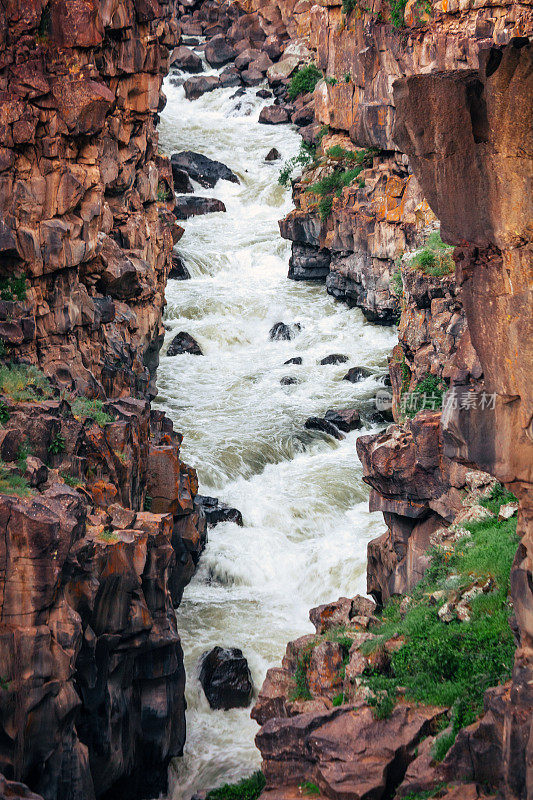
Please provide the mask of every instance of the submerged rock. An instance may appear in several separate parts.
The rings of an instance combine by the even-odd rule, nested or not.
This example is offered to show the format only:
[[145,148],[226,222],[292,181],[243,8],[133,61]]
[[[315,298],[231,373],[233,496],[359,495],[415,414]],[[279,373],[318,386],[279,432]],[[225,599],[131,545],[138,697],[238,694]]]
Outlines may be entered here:
[[183,84],[186,98],[189,100],[195,100],[202,96],[203,94],[214,90],[220,87],[220,79],[215,76],[199,76],[187,79]]
[[172,253],[172,266],[169,272],[169,279],[184,280],[190,279],[190,275],[189,271],[185,265],[182,258],[176,253]]
[[179,354],[188,353],[194,355],[203,355],[202,351],[198,343],[191,335],[186,332],[179,332],[172,340],[167,350],[167,356],[174,356]]
[[285,376],[280,379],[280,384],[283,386],[293,385],[298,383],[298,379],[296,377],[292,376]]
[[309,430],[317,430],[330,435],[339,440],[343,439],[344,437],[343,433],[331,422],[324,418],[316,417],[310,417],[305,421],[304,427]]
[[225,180],[235,183],[239,183],[238,177],[223,163],[209,158],[199,153],[191,151],[183,151],[171,155],[171,162],[173,169],[176,167],[185,171],[191,178],[199,183],[204,187],[213,188],[220,179]]
[[334,365],[347,362],[349,359],[349,357],[343,354],[330,354],[324,358],[319,361],[319,365],[327,365],[334,364]]
[[224,648],[218,646],[203,654],[201,658],[199,679],[211,708],[224,710],[249,706],[251,702],[253,693],[253,683],[248,663],[241,650],[237,648]]
[[273,105],[271,106],[267,106],[261,110],[259,117],[258,123],[274,125],[281,124],[289,122],[289,114],[285,108],[281,106]]
[[297,322],[294,326],[290,326],[282,322],[276,322],[269,331],[269,340],[292,340],[296,334],[300,330],[300,326]]
[[202,507],[208,525],[214,526],[220,522],[233,522],[242,527],[243,521],[241,512],[237,509],[220,502],[218,498],[209,496],[196,495],[196,500],[197,504]]
[[333,424],[342,431],[347,432],[361,428],[362,424],[359,413],[356,409],[348,408],[349,409],[328,410],[325,415],[325,420]]
[[302,357],[293,357],[284,362],[284,365],[289,365],[293,364],[296,365],[300,365],[304,362],[303,361]]
[[171,56],[170,65],[173,67],[177,67],[185,72],[192,73],[198,73],[203,72],[204,68],[201,58],[196,54],[187,46],[181,45],[175,49]]
[[278,160],[282,157],[279,151],[274,147],[268,152],[268,153],[265,158],[265,162],[270,162]]
[[215,198],[209,198],[197,196],[184,196],[176,198],[176,204],[173,211],[177,219],[187,219],[192,216],[204,215],[210,213],[226,212],[225,204],[222,201]]
[[359,382],[373,374],[371,370],[365,367],[361,366],[358,366],[351,368],[343,378],[345,380],[355,383]]

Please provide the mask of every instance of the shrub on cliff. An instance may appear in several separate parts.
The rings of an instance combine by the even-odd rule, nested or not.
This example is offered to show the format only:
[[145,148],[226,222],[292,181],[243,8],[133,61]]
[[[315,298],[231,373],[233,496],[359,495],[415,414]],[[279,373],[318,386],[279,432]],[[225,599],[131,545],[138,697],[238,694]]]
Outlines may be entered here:
[[207,793],[206,800],[257,800],[266,784],[265,777],[261,771],[257,771],[251,776],[242,780],[235,784],[226,784]]
[[33,365],[19,364],[21,365],[8,364],[0,367],[0,393],[8,396],[15,402],[26,402],[49,398],[52,394],[52,390],[49,382],[45,375]]
[[454,248],[445,244],[442,240],[438,231],[434,231],[427,238],[424,248],[411,259],[410,264],[421,270],[424,274],[435,277],[440,277],[454,273],[455,265],[452,255]]
[[74,416],[83,421],[87,419],[91,419],[97,423],[101,428],[115,420],[111,415],[104,411],[102,401],[97,399],[93,400],[85,397],[77,397],[71,403],[71,409]]
[[289,85],[288,92],[288,96],[290,100],[295,100],[299,95],[313,92],[318,82],[322,77],[321,71],[317,68],[315,64],[309,64],[299,69],[293,76]]

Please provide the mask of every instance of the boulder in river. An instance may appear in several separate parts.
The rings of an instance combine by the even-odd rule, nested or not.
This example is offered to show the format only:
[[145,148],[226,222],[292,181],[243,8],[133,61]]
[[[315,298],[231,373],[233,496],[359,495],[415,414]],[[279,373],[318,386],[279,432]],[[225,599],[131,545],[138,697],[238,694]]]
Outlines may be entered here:
[[220,80],[218,76],[198,76],[187,79],[183,84],[186,98],[191,101],[199,98],[205,93],[212,91],[220,87]]
[[221,88],[230,88],[240,86],[242,85],[241,77],[238,71],[232,67],[229,67],[222,71],[219,79]]
[[171,164],[186,171],[191,178],[203,186],[213,188],[220,179],[229,181],[235,183],[239,183],[238,177],[224,164],[220,162],[209,158],[201,154],[191,151],[183,151],[171,155]]
[[303,361],[302,357],[293,357],[284,362],[284,365],[288,365],[292,364],[296,365],[300,365],[304,362]]
[[223,202],[215,198],[209,198],[191,195],[186,196],[180,196],[176,198],[176,203],[173,212],[177,219],[187,219],[192,216],[202,215],[210,213],[225,212],[226,208]]
[[212,527],[220,522],[233,522],[242,527],[243,521],[241,512],[237,509],[220,502],[218,498],[209,496],[196,495],[195,502],[202,507],[208,524]]
[[217,35],[207,42],[205,48],[205,57],[208,63],[214,67],[219,67],[235,59],[237,55],[236,51],[223,35]]
[[334,365],[342,363],[346,363],[349,359],[347,355],[335,353],[336,354],[331,354],[325,357],[319,361],[319,365],[329,365],[333,364]]
[[293,385],[298,383],[298,379],[296,377],[292,376],[285,376],[280,379],[280,384],[283,386]]
[[179,354],[188,353],[194,355],[203,355],[202,351],[198,343],[191,335],[186,332],[179,332],[172,340],[167,350],[167,356],[174,356]]
[[190,274],[181,256],[174,252],[172,254],[172,265],[168,276],[170,279],[185,280],[190,279]]
[[359,413],[356,409],[352,408],[343,409],[328,410],[325,415],[325,420],[333,424],[342,431],[347,432],[361,428],[362,424]]
[[263,74],[259,71],[255,69],[249,68],[251,69],[244,70],[241,74],[242,80],[246,86],[256,86],[261,84],[264,78]]
[[262,109],[259,116],[259,123],[273,125],[286,123],[290,120],[288,111],[282,106],[273,105],[271,106],[267,106]]
[[366,378],[371,376],[373,374],[371,370],[365,367],[361,366],[357,366],[350,369],[343,379],[351,382],[356,383]]
[[253,686],[251,674],[247,661],[240,649],[236,648],[224,648],[217,646],[210,651],[204,653],[201,657],[199,679],[211,708],[216,709],[226,709],[246,707],[250,705],[253,693]]
[[272,92],[266,89],[261,89],[256,92],[256,96],[261,99],[268,99],[272,97]]
[[324,418],[318,417],[310,417],[304,422],[304,427],[309,430],[317,430],[330,435],[339,440],[343,439],[345,437],[334,424]]
[[281,157],[280,153],[274,146],[268,153],[265,158],[266,163],[267,162],[271,162],[279,160]]
[[170,66],[176,67],[185,72],[197,74],[204,70],[202,59],[187,46],[181,45],[176,48],[173,52],[170,61]]
[[176,164],[172,164],[172,171],[174,187],[174,191],[178,193],[178,194],[193,193],[194,189],[190,180],[188,173]]
[[290,326],[282,322],[276,322],[269,331],[269,340],[292,340],[296,334],[296,332],[300,330],[300,326],[297,322],[294,326]]

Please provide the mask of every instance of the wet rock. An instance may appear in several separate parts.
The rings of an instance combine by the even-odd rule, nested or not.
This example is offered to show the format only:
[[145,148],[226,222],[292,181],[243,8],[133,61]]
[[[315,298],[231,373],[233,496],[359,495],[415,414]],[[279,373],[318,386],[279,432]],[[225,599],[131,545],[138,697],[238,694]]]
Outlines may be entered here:
[[185,196],[177,197],[175,206],[173,212],[177,219],[187,219],[192,216],[203,215],[210,213],[226,212],[225,204],[222,201],[215,198],[209,198],[192,195],[194,196]]
[[0,800],[43,800],[43,796],[32,793],[26,785],[15,781],[8,780],[0,773]]
[[328,410],[325,415],[325,419],[333,424],[342,431],[347,432],[362,428],[362,422],[358,410],[351,408],[346,409]]
[[172,172],[174,188],[174,191],[179,194],[194,193],[194,188],[187,172],[175,164],[172,164]]
[[222,503],[216,497],[197,495],[196,500],[197,504],[202,507],[208,525],[214,526],[220,522],[233,522],[242,527],[243,521],[241,512],[237,509]]
[[220,75],[219,79],[221,88],[229,88],[241,85],[242,81],[238,71],[231,67],[223,71]]
[[218,35],[209,40],[205,47],[205,57],[208,63],[214,67],[219,67],[235,59],[237,55],[236,51],[223,35]]
[[247,69],[249,70],[244,70],[241,74],[242,81],[244,82],[246,86],[256,86],[261,84],[263,80],[263,75],[260,71],[253,69]]
[[172,340],[167,350],[167,356],[174,356],[179,354],[188,353],[194,355],[203,355],[202,351],[198,343],[191,335],[186,332],[179,332]]
[[170,65],[178,68],[185,72],[196,74],[202,72],[204,69],[202,59],[188,47],[183,45],[178,47],[173,51],[170,62]]
[[260,90],[256,92],[256,96],[261,99],[268,99],[272,97],[272,92],[266,89],[260,89]]
[[220,162],[209,158],[201,154],[191,151],[182,151],[171,156],[171,161],[172,165],[185,170],[191,178],[201,184],[202,186],[211,188],[215,186],[219,179],[226,180],[235,183],[239,183],[239,179],[227,166]]
[[250,705],[253,693],[253,687],[251,675],[246,659],[239,648],[223,648],[218,646],[203,654],[201,661],[199,679],[211,708],[227,710],[233,708],[246,707]]
[[284,386],[294,385],[298,383],[298,379],[296,377],[292,376],[285,376],[280,379],[280,383],[283,387]]
[[331,629],[342,627],[353,627],[353,620],[364,617],[371,618],[376,610],[376,604],[371,600],[360,595],[357,595],[353,598],[340,597],[336,602],[321,605],[310,610],[309,615],[310,620],[315,627],[317,634],[322,634]]
[[233,99],[241,97],[245,95],[246,95],[246,89],[243,87],[239,89],[233,94],[232,94],[230,99]]
[[330,354],[319,361],[319,365],[330,365],[330,364],[334,365],[342,363],[346,363],[349,359],[349,357],[343,354]]
[[300,330],[300,326],[297,322],[294,326],[290,326],[282,322],[276,322],[269,331],[269,340],[292,340],[296,334],[296,332]]
[[281,124],[289,122],[289,114],[286,109],[280,106],[272,105],[274,106],[268,106],[262,109],[259,116],[259,123],[273,125]]
[[292,246],[292,251],[289,263],[288,277],[293,280],[309,280],[324,281],[327,277],[330,270],[331,254],[329,250],[325,249],[320,249],[315,246],[298,242],[294,242]]
[[310,417],[304,422],[304,427],[309,430],[317,430],[330,435],[339,440],[343,439],[345,437],[334,424],[324,418],[316,417]]
[[179,280],[186,280],[191,278],[190,274],[182,258],[176,253],[172,253],[172,266],[169,272],[169,278]]
[[220,88],[220,79],[215,76],[200,76],[187,79],[183,84],[186,98],[191,101],[197,99],[206,93],[214,90]]
[[284,362],[284,365],[288,365],[292,364],[296,365],[300,365],[304,362],[303,361],[302,357],[293,357]]
[[299,59],[293,56],[293,57],[284,58],[277,63],[272,65],[267,72],[267,77],[270,85],[274,86],[278,85],[283,81],[292,75],[299,65]]
[[352,383],[356,383],[361,381],[373,374],[371,370],[365,367],[361,366],[357,366],[350,369],[343,379],[351,382]]
[[257,49],[252,49],[248,48],[240,52],[235,61],[235,67],[239,70],[244,70],[248,68],[250,64],[254,61],[261,55],[261,51]]
[[274,147],[268,152],[268,153],[265,158],[266,163],[267,162],[272,162],[280,159],[281,155],[279,151]]

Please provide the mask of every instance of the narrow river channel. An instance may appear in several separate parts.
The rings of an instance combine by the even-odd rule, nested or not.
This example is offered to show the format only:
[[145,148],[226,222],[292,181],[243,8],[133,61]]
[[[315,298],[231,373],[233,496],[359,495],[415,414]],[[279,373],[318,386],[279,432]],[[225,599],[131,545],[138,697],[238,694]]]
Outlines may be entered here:
[[[166,81],[167,102],[160,125],[160,145],[165,154],[191,149],[226,163],[240,178],[240,185],[220,181],[212,191],[197,187],[197,194],[218,197],[226,204],[227,212],[191,218],[178,248],[192,276],[188,281],[168,281],[166,314],[167,336],[158,374],[158,405],[167,410],[184,437],[182,457],[198,470],[201,493],[212,494],[242,511],[244,528],[228,522],[213,528],[198,571],[186,591],[177,615],[187,668],[187,740],[184,757],[175,763],[171,800],[188,800],[195,791],[237,780],[257,769],[261,761],[253,743],[258,727],[249,717],[250,710],[211,711],[196,677],[200,654],[216,645],[240,647],[248,659],[257,691],[268,667],[279,663],[288,640],[313,630],[307,612],[316,604],[365,591],[366,544],[383,530],[382,516],[367,512],[368,493],[355,450],[356,431],[339,442],[326,435],[304,431],[304,420],[332,408],[369,407],[396,338],[393,330],[368,324],[359,310],[334,302],[321,286],[287,280],[290,245],[279,237],[278,221],[291,209],[291,194],[276,183],[281,162],[265,163],[265,156],[274,145],[286,160],[298,151],[300,136],[289,126],[260,126],[256,120],[263,105],[254,88],[233,99],[234,89],[216,90],[191,103],[185,99],[183,89]],[[178,331],[187,331],[198,340],[205,355],[165,356],[167,344]],[[292,341],[269,341],[269,328],[278,321],[302,326]],[[370,366],[377,375],[354,385],[342,379],[349,366]],[[318,361],[332,352],[348,355],[347,364],[321,366]],[[302,365],[283,365],[293,356],[302,356]],[[286,375],[298,379],[292,386],[279,384]]]

